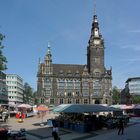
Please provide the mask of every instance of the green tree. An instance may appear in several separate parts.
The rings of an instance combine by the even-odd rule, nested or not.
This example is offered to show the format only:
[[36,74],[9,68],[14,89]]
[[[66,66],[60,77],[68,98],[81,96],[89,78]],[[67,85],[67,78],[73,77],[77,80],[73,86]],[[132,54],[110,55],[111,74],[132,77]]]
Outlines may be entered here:
[[23,96],[24,94],[23,98],[23,102],[29,104],[31,104],[31,100],[33,99],[33,90],[31,86],[27,83],[25,83],[24,86],[24,91]]
[[7,59],[6,58],[3,54],[2,48],[3,50],[4,46],[2,44],[2,42],[5,37],[5,36],[0,33],[0,70],[3,71],[1,70],[6,70],[7,69],[6,62],[7,64]]
[[38,99],[37,92],[36,90],[33,94],[34,102],[35,105],[38,105],[39,104]]
[[112,96],[113,104],[119,104],[120,102],[120,91],[115,85],[112,90]]
[[133,105],[134,104],[139,104],[140,102],[140,96],[138,95],[132,95],[131,97]]

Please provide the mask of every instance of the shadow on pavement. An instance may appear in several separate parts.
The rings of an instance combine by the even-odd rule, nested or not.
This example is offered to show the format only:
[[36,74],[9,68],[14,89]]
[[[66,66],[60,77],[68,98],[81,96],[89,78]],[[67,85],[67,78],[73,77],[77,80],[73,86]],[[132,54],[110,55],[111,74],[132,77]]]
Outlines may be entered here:
[[[32,135],[41,139],[48,138],[52,137],[52,128],[48,127],[43,127],[45,128],[41,128],[29,130],[26,132],[31,135]],[[60,137],[62,135],[63,135],[71,133],[72,132],[60,129],[59,132]]]

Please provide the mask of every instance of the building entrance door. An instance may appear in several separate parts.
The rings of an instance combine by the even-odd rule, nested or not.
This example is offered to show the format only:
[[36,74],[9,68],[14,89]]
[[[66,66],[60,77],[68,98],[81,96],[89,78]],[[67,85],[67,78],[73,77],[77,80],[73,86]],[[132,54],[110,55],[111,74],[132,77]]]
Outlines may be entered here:
[[95,104],[100,104],[100,100],[96,99],[95,102]]

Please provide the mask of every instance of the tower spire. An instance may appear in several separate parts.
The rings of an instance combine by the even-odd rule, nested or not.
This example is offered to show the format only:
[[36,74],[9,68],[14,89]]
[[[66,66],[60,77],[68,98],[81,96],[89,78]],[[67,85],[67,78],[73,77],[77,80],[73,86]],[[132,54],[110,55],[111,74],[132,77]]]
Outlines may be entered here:
[[87,51],[87,60],[88,72],[96,76],[98,76],[102,74],[103,72],[104,74],[104,43],[101,35],[100,32],[99,24],[97,18],[96,7],[95,0],[94,1],[94,12],[92,24],[90,39],[89,39]]
[[94,1],[94,15],[96,15],[96,4],[95,0]]
[[51,62],[52,60],[51,56],[52,58],[51,51],[50,43],[48,41],[48,46],[46,56],[45,55],[45,60],[47,60]]
[[38,62],[39,66],[41,63],[41,58],[39,57]]
[[38,63],[38,73],[42,72],[41,71],[41,60],[39,56]]
[[96,10],[96,4],[95,0],[94,1],[94,7],[93,20],[94,24],[95,22],[98,23],[97,19]]
[[49,42],[48,43],[47,55],[51,55],[51,46]]
[[96,9],[96,5],[95,0],[94,1],[94,11],[93,20],[91,33],[93,38],[94,37],[96,38],[100,37],[99,26],[98,19],[97,21]]
[[48,48],[50,48],[50,42],[48,42]]

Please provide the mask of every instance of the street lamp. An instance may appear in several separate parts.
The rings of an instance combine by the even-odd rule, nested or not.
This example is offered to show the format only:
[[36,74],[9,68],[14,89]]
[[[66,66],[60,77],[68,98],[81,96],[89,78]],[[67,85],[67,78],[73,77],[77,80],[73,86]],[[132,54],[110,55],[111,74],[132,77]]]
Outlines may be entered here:
[[66,91],[64,94],[66,98]]
[[89,85],[89,105],[91,103],[90,100],[91,99],[90,96],[91,92],[90,91],[90,80],[88,81]]
[[73,96],[75,95],[74,91],[73,94],[72,92]]

